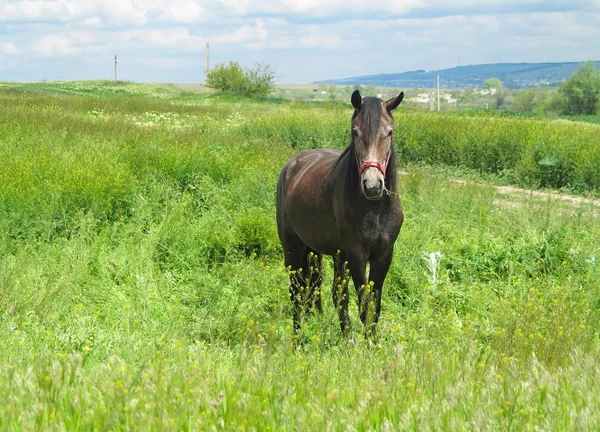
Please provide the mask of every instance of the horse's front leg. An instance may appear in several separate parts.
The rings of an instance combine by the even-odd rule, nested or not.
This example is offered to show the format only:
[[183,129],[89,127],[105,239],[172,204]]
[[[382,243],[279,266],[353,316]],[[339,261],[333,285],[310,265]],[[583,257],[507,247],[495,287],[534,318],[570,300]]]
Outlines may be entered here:
[[367,264],[366,256],[359,250],[354,250],[349,252],[348,253],[348,266],[358,297],[358,303],[360,314],[360,318],[363,324],[366,324],[367,314],[367,305],[369,300],[368,296],[369,288],[366,277],[366,262]]
[[333,302],[337,312],[340,323],[341,330],[344,337],[348,336],[350,331],[350,320],[348,310],[348,286],[349,278],[347,274],[347,266],[348,264],[345,253],[340,252],[335,256],[333,257],[334,263],[334,277],[332,291]]
[[372,300],[369,301],[367,327],[368,325],[367,334],[374,335],[381,311],[382,288],[388,271],[392,261],[393,253],[393,247],[392,247],[382,255],[371,261],[370,264],[369,280],[372,296]]
[[307,266],[308,274],[307,278],[310,279],[310,285],[308,294],[309,296],[309,300],[307,306],[307,310],[314,305],[319,313],[323,313],[322,300],[322,288],[323,278],[322,274],[323,270],[322,265],[322,254],[312,250],[308,253]]

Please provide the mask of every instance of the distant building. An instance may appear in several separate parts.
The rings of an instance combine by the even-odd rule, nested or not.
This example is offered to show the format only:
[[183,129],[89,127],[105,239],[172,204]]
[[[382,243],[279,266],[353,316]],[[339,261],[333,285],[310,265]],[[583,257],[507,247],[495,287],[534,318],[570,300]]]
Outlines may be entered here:
[[446,103],[452,104],[456,104],[458,101],[458,99],[452,98],[454,97],[450,94],[444,94],[440,96],[448,102]]
[[[435,93],[420,93],[415,97],[409,98],[408,101],[417,103],[422,104],[429,104],[431,100],[436,100],[437,98]],[[448,104],[455,104],[458,100],[454,98],[451,94],[444,93],[440,94],[440,98],[445,100]]]
[[484,89],[476,91],[473,93],[484,95],[495,95],[497,91],[497,89],[493,88],[491,89]]
[[409,98],[408,101],[423,104],[428,104],[432,95],[433,94],[427,93],[420,93],[415,97]]

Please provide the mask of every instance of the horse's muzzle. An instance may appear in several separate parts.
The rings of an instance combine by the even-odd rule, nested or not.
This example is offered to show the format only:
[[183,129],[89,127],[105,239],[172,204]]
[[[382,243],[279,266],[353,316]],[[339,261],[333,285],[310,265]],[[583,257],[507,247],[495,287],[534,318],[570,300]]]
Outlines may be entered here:
[[374,178],[369,177],[367,178],[363,178],[361,184],[361,189],[365,197],[370,200],[378,200],[382,198],[384,189],[384,183],[383,178],[380,179],[376,177]]

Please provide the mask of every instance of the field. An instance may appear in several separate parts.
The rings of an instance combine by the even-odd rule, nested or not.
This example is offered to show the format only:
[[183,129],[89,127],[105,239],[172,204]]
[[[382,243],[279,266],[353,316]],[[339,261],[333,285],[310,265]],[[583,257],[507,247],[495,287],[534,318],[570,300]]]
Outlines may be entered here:
[[[600,237],[597,204],[588,200],[578,204],[531,194],[500,194],[495,184],[562,189],[572,193],[597,195],[600,184],[599,125],[563,120],[521,118],[480,112],[430,113],[400,107],[395,113],[397,150],[401,161],[400,194],[406,217],[383,293],[383,311],[375,344],[364,340],[351,287],[352,339],[342,339],[327,282],[324,288],[324,314],[307,316],[299,344],[292,336],[287,281],[274,221],[275,187],[280,169],[292,155],[309,147],[345,148],[349,135],[350,104],[333,102],[250,101],[229,96],[185,92],[175,87],[124,83],[87,82],[81,83],[0,84],[0,344],[0,430],[598,430],[600,426],[599,251]],[[332,279],[329,264],[324,280]]]

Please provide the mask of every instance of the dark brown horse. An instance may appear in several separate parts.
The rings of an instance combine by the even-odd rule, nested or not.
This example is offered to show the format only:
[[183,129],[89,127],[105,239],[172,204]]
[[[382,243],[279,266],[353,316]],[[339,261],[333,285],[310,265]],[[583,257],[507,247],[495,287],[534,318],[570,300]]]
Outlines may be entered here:
[[[322,254],[333,255],[334,261],[333,300],[338,312],[342,333],[347,336],[349,329],[347,269],[351,276],[359,298],[360,317],[368,334],[373,333],[380,314],[382,287],[392,260],[394,244],[403,222],[403,215],[397,191],[397,173],[393,143],[394,136],[392,112],[402,101],[404,94],[387,101],[371,97],[362,98],[358,90],[352,94],[351,101],[355,109],[351,123],[351,142],[343,152],[329,149],[308,150],[295,156],[284,167],[279,178],[277,192],[277,218],[278,232],[284,251],[285,264],[290,274],[290,295],[294,308],[293,325],[295,333],[299,330],[302,311],[314,306],[321,312],[321,264]],[[370,264],[369,279],[366,275],[366,263]]]

